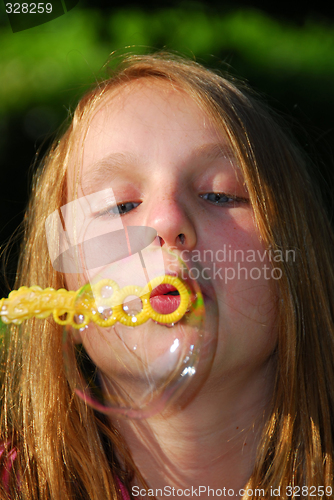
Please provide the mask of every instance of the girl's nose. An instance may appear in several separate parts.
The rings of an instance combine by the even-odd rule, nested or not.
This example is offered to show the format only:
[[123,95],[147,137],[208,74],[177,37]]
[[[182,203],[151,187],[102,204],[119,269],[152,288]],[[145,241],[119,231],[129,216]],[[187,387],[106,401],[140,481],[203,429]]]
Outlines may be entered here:
[[165,245],[169,247],[191,250],[195,248],[197,241],[197,237],[196,232],[192,218],[190,218],[185,207],[176,200],[177,199],[164,199],[160,201],[155,201],[150,205],[146,222],[146,225],[154,228],[157,232],[160,240],[161,246]]

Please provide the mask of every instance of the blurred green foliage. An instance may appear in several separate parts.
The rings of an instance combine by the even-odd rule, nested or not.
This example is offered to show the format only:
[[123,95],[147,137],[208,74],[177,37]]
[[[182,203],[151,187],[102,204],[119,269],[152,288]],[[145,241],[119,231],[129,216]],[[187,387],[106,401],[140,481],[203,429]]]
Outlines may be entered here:
[[[39,27],[13,34],[9,25],[1,27],[0,39],[0,113],[5,114],[22,109],[33,103],[46,103],[54,98],[58,103],[60,92],[65,92],[65,103],[69,93],[77,94],[80,83],[91,82],[111,51],[124,51],[124,47],[135,46],[134,52],[147,51],[147,47],[180,51],[215,66],[219,64],[219,59],[224,59],[234,67],[234,71],[239,72],[238,59],[244,59],[253,71],[264,71],[280,80],[293,76],[313,80],[317,77],[334,78],[334,26],[308,21],[303,27],[287,22],[281,22],[258,10],[242,9],[222,11],[219,15],[200,4],[195,3],[172,9],[167,8],[148,12],[136,8],[112,11],[76,8],[66,15]],[[332,84],[332,97],[334,93]]]

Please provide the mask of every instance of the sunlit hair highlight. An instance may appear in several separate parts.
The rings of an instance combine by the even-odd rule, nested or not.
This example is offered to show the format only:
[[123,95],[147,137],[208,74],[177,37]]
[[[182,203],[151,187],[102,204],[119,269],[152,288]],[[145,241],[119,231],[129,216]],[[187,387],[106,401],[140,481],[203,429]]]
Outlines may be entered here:
[[[63,277],[52,268],[48,254],[44,226],[46,217],[66,202],[67,184],[66,174],[70,163],[79,174],[83,141],[92,118],[104,101],[134,82],[145,79],[151,86],[167,85],[190,96],[228,139],[242,171],[254,211],[254,218],[264,246],[276,250],[296,250],[296,260],[275,263],[282,271],[282,278],[278,281],[277,314],[278,344],[275,354],[277,361],[276,382],[268,418],[263,430],[254,468],[246,487],[264,489],[266,498],[270,498],[270,488],[281,488],[283,499],[286,485],[317,487],[333,486],[334,362],[334,311],[333,234],[321,201],[321,194],[309,175],[305,159],[288,135],[263,105],[245,86],[207,70],[196,63],[168,54],[158,54],[150,56],[128,56],[107,79],[101,81],[79,101],[69,128],[51,148],[36,176],[32,197],[25,219],[26,231],[17,276],[16,288],[21,285],[61,288],[64,284]],[[128,486],[136,470],[124,440],[111,425],[109,429],[103,420],[74,396],[67,383],[62,361],[62,330],[50,320],[29,320],[20,327],[12,327],[7,349],[7,376],[3,391],[2,440],[16,446],[19,451],[10,483],[12,494],[18,487],[14,472],[20,477],[20,491],[23,498],[57,499],[84,498],[90,499],[115,498],[119,493],[117,476]],[[121,469],[115,449],[126,470]]]

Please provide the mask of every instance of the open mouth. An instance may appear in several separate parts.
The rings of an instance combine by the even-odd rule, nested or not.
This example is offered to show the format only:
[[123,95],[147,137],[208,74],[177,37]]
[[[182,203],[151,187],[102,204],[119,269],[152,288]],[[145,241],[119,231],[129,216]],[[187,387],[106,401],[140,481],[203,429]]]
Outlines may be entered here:
[[179,293],[175,287],[171,285],[167,284],[162,284],[157,287],[151,292],[150,301],[152,306],[158,313],[163,314],[169,314],[175,311],[179,307],[180,303],[180,297]]

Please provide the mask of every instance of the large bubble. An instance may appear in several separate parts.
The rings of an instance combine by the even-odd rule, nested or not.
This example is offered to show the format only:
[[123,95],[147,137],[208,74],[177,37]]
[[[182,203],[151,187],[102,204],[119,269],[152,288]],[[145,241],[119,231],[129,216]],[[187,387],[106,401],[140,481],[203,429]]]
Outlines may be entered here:
[[116,414],[134,418],[147,418],[165,410],[168,405],[172,410],[188,403],[199,388],[210,370],[217,340],[216,303],[212,287],[199,266],[183,262],[177,249],[172,250],[161,247],[155,229],[143,226],[124,226],[120,218],[114,217],[103,224],[89,215],[89,208],[95,204],[87,196],[69,204],[48,218],[47,233],[51,259],[54,267],[65,275],[68,286],[78,288],[73,306],[74,314],[64,313],[60,308],[56,313],[56,317],[64,326],[64,358],[68,380],[77,396],[98,411],[111,415]]

